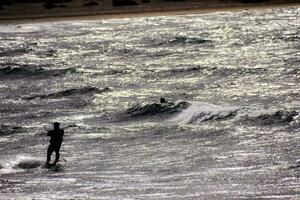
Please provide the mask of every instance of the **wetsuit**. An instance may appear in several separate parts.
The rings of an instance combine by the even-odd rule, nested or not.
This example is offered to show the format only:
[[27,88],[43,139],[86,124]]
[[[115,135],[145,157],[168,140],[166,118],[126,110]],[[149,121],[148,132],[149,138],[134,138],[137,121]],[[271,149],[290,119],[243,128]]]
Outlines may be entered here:
[[59,153],[61,146],[61,145],[63,141],[64,130],[62,129],[56,129],[49,131],[46,135],[51,137],[50,142],[50,144],[47,151],[47,164],[49,164],[51,157],[52,154],[55,150],[56,155],[54,163],[55,165],[59,160]]

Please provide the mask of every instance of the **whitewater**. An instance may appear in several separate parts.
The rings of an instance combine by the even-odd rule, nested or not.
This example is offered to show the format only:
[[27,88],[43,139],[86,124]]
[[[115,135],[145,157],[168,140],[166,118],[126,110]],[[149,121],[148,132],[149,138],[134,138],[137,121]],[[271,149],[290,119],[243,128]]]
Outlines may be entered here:
[[[20,23],[0,25],[0,199],[40,200],[51,199],[192,199],[218,200],[227,199],[289,199],[296,200],[300,198],[300,153],[299,148],[300,132],[300,9],[295,7],[253,11],[225,12],[191,15],[80,21],[71,21]],[[54,170],[43,167],[49,142],[47,132],[56,120],[66,129],[61,151],[60,167]],[[159,98],[165,98],[168,103],[161,104]]]

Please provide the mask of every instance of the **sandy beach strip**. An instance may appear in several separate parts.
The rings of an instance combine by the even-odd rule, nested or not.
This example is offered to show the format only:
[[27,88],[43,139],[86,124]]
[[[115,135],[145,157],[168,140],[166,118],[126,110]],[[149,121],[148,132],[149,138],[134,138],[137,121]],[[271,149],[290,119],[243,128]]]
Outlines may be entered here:
[[257,4],[218,6],[199,8],[192,7],[190,8],[175,7],[165,8],[147,8],[139,10],[132,8],[128,9],[124,8],[111,10],[99,10],[96,12],[88,10],[83,7],[82,10],[78,9],[74,12],[67,12],[63,9],[57,10],[56,15],[50,14],[38,14],[34,13],[33,15],[23,14],[12,15],[8,16],[0,15],[0,24],[10,24],[29,23],[33,23],[57,21],[90,20],[99,20],[119,18],[151,17],[156,16],[184,15],[189,14],[200,14],[218,12],[238,12],[248,10],[259,10],[276,8],[295,7],[300,7],[300,3],[271,3],[267,4]]

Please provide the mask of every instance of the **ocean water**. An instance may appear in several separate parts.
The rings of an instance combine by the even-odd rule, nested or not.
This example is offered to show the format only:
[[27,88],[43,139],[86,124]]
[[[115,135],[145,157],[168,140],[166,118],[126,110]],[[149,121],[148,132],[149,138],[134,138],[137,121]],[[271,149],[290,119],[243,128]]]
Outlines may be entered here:
[[[256,11],[227,12],[193,15],[115,19],[91,21],[67,21],[0,25],[0,200],[17,199],[56,199],[206,199],[210,200],[235,199],[300,199],[300,151],[300,113],[300,9],[291,7]],[[53,169],[43,168],[49,138],[45,135],[55,121],[61,122],[61,126],[65,128],[65,136],[61,151],[60,167]],[[159,99],[163,97],[174,104],[160,104]]]

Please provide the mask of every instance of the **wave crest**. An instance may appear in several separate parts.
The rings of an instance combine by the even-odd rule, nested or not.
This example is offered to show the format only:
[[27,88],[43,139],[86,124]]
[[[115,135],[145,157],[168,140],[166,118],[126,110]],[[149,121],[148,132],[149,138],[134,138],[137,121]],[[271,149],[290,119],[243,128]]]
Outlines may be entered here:
[[0,49],[0,57],[11,56],[17,56],[22,55],[28,53],[32,51],[30,48],[26,48],[22,47],[20,48],[4,50],[6,49]]
[[52,70],[41,67],[34,66],[30,65],[16,64],[6,64],[6,66],[1,68],[0,69],[0,77],[3,78],[11,78],[15,79],[27,77],[33,77],[42,78],[52,76],[57,76],[64,75],[69,72],[72,73],[76,73],[76,70],[74,69],[69,68],[67,69],[52,69]]
[[50,98],[48,99],[57,98],[61,98],[76,95],[84,95],[89,94],[102,93],[110,90],[110,88],[99,89],[95,87],[91,87],[90,86],[81,88],[73,89],[69,89],[57,92],[44,95],[37,95],[24,98],[26,100],[41,99],[45,99]]
[[15,126],[5,125],[1,124],[0,127],[0,136],[3,135],[9,135],[19,133],[25,130],[24,129],[23,127]]
[[199,123],[210,120],[223,120],[233,118],[234,120],[246,123],[250,123],[256,125],[263,125],[284,124],[288,124],[295,121],[299,116],[299,112],[295,110],[282,110],[262,109],[258,109],[242,107],[236,107],[215,105],[206,103],[192,103],[188,108],[184,110],[180,113],[174,118],[171,120],[187,124],[195,123]]
[[131,108],[126,111],[126,114],[128,114],[132,117],[143,116],[151,116],[163,114],[171,114],[179,112],[185,109],[191,105],[187,102],[182,101],[174,104],[172,103],[159,104],[155,103],[149,104],[142,105],[144,104],[138,104]]
[[208,40],[205,40],[205,39],[189,37],[181,36],[175,36],[175,37],[166,41],[164,41],[158,44],[158,46],[168,45],[171,46],[179,45],[194,44],[202,44],[207,43],[212,41]]
[[287,111],[289,110],[274,110],[268,109],[270,110],[262,110],[256,111],[254,110],[246,112],[241,112],[238,117],[240,120],[261,125],[283,124],[287,124],[293,122],[299,114],[300,113],[294,110]]
[[172,120],[181,122],[185,124],[195,123],[195,122],[199,123],[204,121],[213,120],[218,120],[236,116],[237,113],[239,109],[238,107],[225,107],[211,104],[202,102],[198,103],[193,103],[185,110]]

